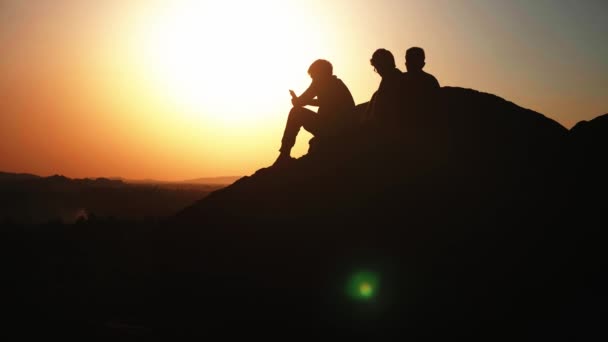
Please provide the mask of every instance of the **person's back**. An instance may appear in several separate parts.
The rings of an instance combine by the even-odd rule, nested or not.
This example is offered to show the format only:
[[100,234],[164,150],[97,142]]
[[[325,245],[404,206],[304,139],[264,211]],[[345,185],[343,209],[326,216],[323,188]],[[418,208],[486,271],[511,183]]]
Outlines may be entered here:
[[410,72],[403,73],[402,80],[406,91],[422,95],[434,94],[440,87],[439,83],[436,78],[432,75],[422,70]]
[[319,108],[317,113],[320,119],[328,129],[345,127],[351,124],[354,120],[352,113],[355,107],[355,103],[350,91],[343,81],[333,74],[331,77],[325,80],[317,82],[313,81],[311,87],[315,88]]
[[427,114],[435,108],[440,87],[440,84],[434,76],[422,70],[425,65],[425,54],[423,49],[418,47],[414,47],[407,50],[406,55],[406,64],[407,72],[402,75],[402,87],[404,94],[404,104],[405,108],[411,115],[422,114]]
[[378,123],[388,123],[393,122],[401,115],[402,109],[401,103],[402,89],[402,72],[396,67],[393,55],[387,50],[383,49],[379,49],[374,52],[370,61],[376,72],[382,77],[378,90],[374,94],[371,99],[365,114],[365,120],[372,121]]

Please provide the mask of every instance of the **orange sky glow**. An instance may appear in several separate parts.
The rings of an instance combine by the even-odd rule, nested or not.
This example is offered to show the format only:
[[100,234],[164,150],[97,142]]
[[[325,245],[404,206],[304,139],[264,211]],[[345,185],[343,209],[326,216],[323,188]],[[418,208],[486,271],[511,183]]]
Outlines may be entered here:
[[[75,1],[63,0],[43,2],[7,0],[0,3],[0,170],[44,175],[61,174],[71,177],[122,177],[136,179],[182,180],[191,178],[249,174],[275,160],[290,103],[289,88],[301,93],[311,81],[306,72],[310,63],[319,57],[333,62],[335,74],[349,86],[357,103],[367,102],[380,81],[368,62],[374,50],[381,47],[393,51],[399,68],[404,71],[404,51],[411,46],[422,46],[427,51],[427,70],[435,75],[444,86],[458,86],[493,93],[527,108],[538,111],[568,127],[608,112],[608,50],[604,43],[608,28],[602,19],[608,12],[605,5],[593,1],[572,10],[557,2],[540,2],[532,5],[518,1],[365,1],[361,0],[251,1]],[[301,134],[292,156],[306,154],[308,133]]]

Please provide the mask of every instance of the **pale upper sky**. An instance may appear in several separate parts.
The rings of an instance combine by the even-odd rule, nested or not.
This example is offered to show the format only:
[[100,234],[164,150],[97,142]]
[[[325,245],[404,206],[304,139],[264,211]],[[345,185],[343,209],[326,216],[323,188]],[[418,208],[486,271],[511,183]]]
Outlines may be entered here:
[[[0,171],[36,173],[41,175],[62,174],[71,177],[121,177],[172,180],[228,175],[245,175],[274,162],[290,103],[288,89],[301,93],[310,82],[306,71],[310,63],[320,57],[332,61],[335,72],[349,86],[358,104],[368,101],[380,81],[368,62],[375,48],[391,49],[403,71],[405,49],[421,45],[427,52],[427,71],[433,73],[444,86],[459,86],[492,93],[554,119],[567,127],[608,112],[608,19],[608,2],[599,0],[574,1],[558,0],[438,0],[434,1],[380,0],[294,0],[222,1],[166,0],[101,1],[73,0],[39,1],[0,0]],[[293,156],[305,154],[310,134],[300,134]]]

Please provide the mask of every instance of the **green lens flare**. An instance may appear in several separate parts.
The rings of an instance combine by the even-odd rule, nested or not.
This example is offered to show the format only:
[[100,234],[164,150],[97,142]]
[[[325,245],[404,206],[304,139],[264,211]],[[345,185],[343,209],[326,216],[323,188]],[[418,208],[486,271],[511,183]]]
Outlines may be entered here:
[[371,297],[373,294],[373,288],[370,283],[364,282],[359,287],[359,292],[361,296],[366,297]]
[[378,283],[379,283],[377,275],[371,272],[364,271],[353,274],[349,280],[347,288],[347,293],[352,299],[364,301],[369,300],[375,297],[378,291]]

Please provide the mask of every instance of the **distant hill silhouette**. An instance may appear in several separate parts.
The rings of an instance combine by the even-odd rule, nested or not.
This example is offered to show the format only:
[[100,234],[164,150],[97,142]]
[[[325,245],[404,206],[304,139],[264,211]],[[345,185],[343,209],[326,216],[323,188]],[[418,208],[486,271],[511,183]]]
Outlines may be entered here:
[[[569,138],[569,159],[570,163],[575,169],[570,177],[576,177],[578,182],[586,182],[580,185],[588,184],[591,189],[600,190],[599,186],[606,183],[606,178],[608,174],[608,160],[605,156],[608,149],[608,113],[597,117],[590,121],[582,121],[576,124],[571,130]],[[591,185],[587,182],[595,182]]]
[[41,178],[38,176],[30,174],[18,173],[12,173],[0,172],[0,181],[8,181],[23,180],[27,180]]
[[590,121],[582,121],[576,124],[571,130],[570,137],[570,141],[572,157],[578,158],[577,163],[584,163],[580,166],[590,172],[605,172],[608,166],[608,160],[604,156],[608,147],[608,114],[604,114]]
[[0,182],[26,181],[27,182],[35,181],[41,183],[57,182],[59,183],[64,182],[76,184],[87,184],[103,186],[112,185],[121,185],[125,184],[120,180],[116,179],[110,179],[101,177],[99,178],[92,178],[72,179],[58,174],[47,177],[43,177],[31,174],[15,173],[0,172]]
[[567,152],[566,156],[568,167],[564,168],[564,186],[567,190],[570,216],[566,224],[570,230],[566,240],[565,247],[573,250],[569,253],[576,255],[576,263],[570,276],[578,282],[578,292],[573,311],[592,312],[596,315],[579,318],[580,321],[589,320],[588,326],[600,321],[606,314],[605,308],[608,304],[608,295],[605,290],[608,286],[605,274],[605,269],[608,262],[608,250],[605,246],[608,242],[608,202],[606,198],[608,191],[608,161],[606,157],[608,150],[608,114],[597,116],[594,120],[580,122],[573,127],[570,132]]
[[228,185],[233,183],[239,179],[243,177],[241,176],[223,176],[219,177],[207,177],[192,179],[181,181],[181,183],[196,184],[219,184]]
[[166,217],[174,214],[181,209],[222,186],[218,184],[171,183],[163,184],[129,184],[117,179],[97,178],[71,179],[61,175],[43,177],[27,174],[0,173],[0,222],[8,220],[14,222],[28,224],[37,224],[52,221],[72,222],[94,216],[101,217],[111,217],[115,219],[138,219]]
[[169,181],[150,179],[128,179],[120,177],[115,177],[111,179],[120,180],[126,183],[133,184],[149,184],[184,185],[192,184],[209,185],[228,185],[233,183],[237,180],[243,176],[220,176],[218,177],[204,177],[192,179],[173,181]]
[[572,133],[575,133],[586,130],[590,130],[599,134],[603,131],[604,133],[608,126],[608,114],[604,114],[597,117],[589,121],[584,120],[578,123],[571,129]]

